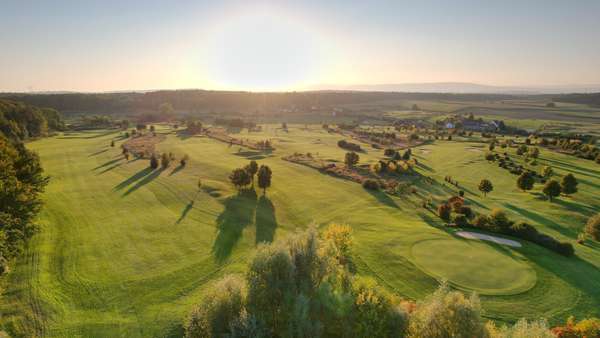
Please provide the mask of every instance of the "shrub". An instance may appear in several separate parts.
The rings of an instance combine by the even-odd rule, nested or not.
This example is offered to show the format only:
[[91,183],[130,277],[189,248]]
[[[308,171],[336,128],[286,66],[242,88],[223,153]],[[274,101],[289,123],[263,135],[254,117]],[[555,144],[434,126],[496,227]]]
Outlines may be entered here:
[[494,161],[495,159],[494,153],[490,152],[487,152],[485,155],[485,159],[488,161]]
[[193,309],[185,325],[185,333],[186,337],[220,337],[230,335],[231,324],[242,316],[244,304],[244,293],[245,285],[241,278],[229,275],[220,280],[209,292],[201,303],[197,307]]
[[490,224],[496,227],[500,230],[504,232],[509,228],[510,228],[511,224],[506,214],[503,210],[497,208],[492,210],[491,214],[489,216]]
[[355,301],[353,307],[353,321],[354,327],[353,332],[356,337],[381,337],[404,336],[405,332],[408,327],[408,314],[399,306],[393,303],[391,297],[378,289],[360,285],[355,292]]
[[339,142],[338,140],[338,146],[344,149],[350,150],[353,151],[358,152],[362,151],[360,145],[354,143],[348,142],[344,140],[340,140]]
[[372,179],[367,179],[362,182],[363,189],[364,188],[370,190],[378,190],[380,187],[379,183],[376,180]]
[[451,210],[452,209],[450,205],[446,203],[442,204],[441,203],[438,207],[438,216],[442,219],[446,221],[450,220]]
[[467,216],[463,214],[454,214],[452,218],[454,223],[459,226],[464,227],[469,226],[469,222]]
[[409,337],[449,337],[462,338],[485,337],[487,330],[482,322],[479,298],[474,293],[470,298],[466,298],[463,293],[456,291],[451,291],[447,284],[443,283],[437,291],[420,303],[410,317],[409,330]]
[[538,233],[537,229],[533,226],[527,223],[523,222],[519,222],[517,223],[512,225],[509,230],[509,233],[514,236],[529,240],[534,240]]
[[586,227],[585,229],[586,233],[590,235],[591,237],[597,241],[600,241],[600,213],[597,213],[597,214],[589,218],[588,222],[586,223]]
[[504,326],[498,329],[493,322],[489,322],[486,326],[490,338],[556,338],[552,332],[548,327],[547,322],[543,320],[529,322],[525,319],[521,319],[513,327]]
[[489,218],[485,215],[477,215],[474,219],[472,223],[472,225],[478,228],[482,228],[481,229],[485,228],[489,226],[490,222]]
[[350,250],[352,243],[352,230],[350,226],[346,225],[334,224],[330,224],[323,233],[323,238],[328,241],[332,243],[336,249],[338,253],[337,257],[339,262],[343,264],[350,259]]

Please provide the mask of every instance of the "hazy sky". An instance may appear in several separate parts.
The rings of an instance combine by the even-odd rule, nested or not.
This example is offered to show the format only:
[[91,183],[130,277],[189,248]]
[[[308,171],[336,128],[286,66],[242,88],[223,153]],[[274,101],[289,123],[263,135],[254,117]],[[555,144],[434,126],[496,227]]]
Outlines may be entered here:
[[319,84],[365,84],[423,82],[472,82],[497,85],[600,84],[600,0],[480,1],[288,1],[172,1],[0,0],[0,91],[58,90],[103,91],[134,89],[167,89],[182,88],[276,90],[300,89]]

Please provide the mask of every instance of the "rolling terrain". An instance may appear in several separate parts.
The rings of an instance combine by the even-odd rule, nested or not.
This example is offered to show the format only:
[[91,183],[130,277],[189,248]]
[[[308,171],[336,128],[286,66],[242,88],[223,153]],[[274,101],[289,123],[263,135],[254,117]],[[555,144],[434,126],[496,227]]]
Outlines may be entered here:
[[[419,206],[419,198],[410,194],[399,197],[363,189],[359,184],[322,174],[316,170],[280,159],[295,152],[310,152],[322,158],[343,161],[345,151],[335,145],[342,136],[325,132],[319,125],[291,126],[287,133],[275,125],[265,125],[260,133],[242,133],[235,137],[273,140],[276,150],[271,153],[250,150],[202,136],[189,136],[160,125],[157,130],[167,138],[157,146],[159,152],[172,152],[177,158],[189,154],[189,162],[183,169],[173,162],[168,169],[151,170],[146,159],[123,160],[119,146],[125,140],[115,131],[69,132],[28,144],[39,153],[51,181],[44,196],[46,205],[39,218],[40,228],[11,276],[9,289],[0,310],[7,314],[0,320],[7,331],[27,336],[80,337],[107,336],[117,337],[180,336],[183,319],[213,280],[226,273],[242,273],[256,246],[313,224],[323,226],[333,222],[349,224],[354,230],[354,255],[358,275],[369,278],[402,297],[418,300],[432,292],[443,278],[456,288],[480,293],[487,318],[510,323],[520,318],[547,318],[552,322],[563,322],[567,316],[600,316],[600,244],[588,240],[585,246],[576,244],[576,257],[566,258],[522,239],[520,249],[487,242],[460,238],[437,217]],[[539,187],[525,194],[515,187],[516,177],[482,158],[487,146],[472,138],[452,141],[439,141],[413,149],[419,174],[434,179],[436,184],[425,184],[415,176],[405,178],[417,187],[419,196],[446,199],[459,189],[442,183],[447,174],[459,181],[470,206],[483,214],[498,206],[508,212],[511,218],[531,222],[541,231],[574,243],[588,216],[600,210],[597,192],[600,187],[600,170],[594,162],[542,150],[538,166],[551,165],[557,177],[571,171],[580,181],[579,192],[551,203],[540,198]],[[261,191],[238,193],[226,179],[232,169],[243,166],[252,159],[273,169],[273,184],[264,197]],[[359,163],[373,162],[383,157],[383,151],[366,146]],[[482,177],[494,182],[494,191],[484,198],[476,188]],[[114,138],[117,146],[109,147]]]

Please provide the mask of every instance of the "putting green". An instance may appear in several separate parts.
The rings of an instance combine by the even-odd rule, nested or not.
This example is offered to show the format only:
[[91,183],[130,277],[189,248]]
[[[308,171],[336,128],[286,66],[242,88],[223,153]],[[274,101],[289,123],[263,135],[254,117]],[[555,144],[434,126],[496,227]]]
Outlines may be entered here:
[[506,295],[517,294],[528,290],[536,284],[536,272],[529,266],[524,257],[513,250],[471,240],[451,239],[433,239],[415,243],[412,247],[412,256],[414,261],[420,268],[434,277],[447,279],[449,283],[458,288],[468,290],[472,290],[485,295]]

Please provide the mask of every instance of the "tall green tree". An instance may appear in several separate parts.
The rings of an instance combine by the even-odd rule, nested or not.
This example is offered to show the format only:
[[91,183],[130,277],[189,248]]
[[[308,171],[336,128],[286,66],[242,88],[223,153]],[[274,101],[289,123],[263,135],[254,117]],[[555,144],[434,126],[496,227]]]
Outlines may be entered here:
[[237,168],[232,171],[232,172],[229,177],[230,181],[233,185],[239,189],[250,184],[251,180],[250,176],[247,171],[241,168]]
[[254,160],[253,160],[247,165],[246,165],[244,169],[247,171],[251,178],[252,183],[254,183],[254,177],[258,170],[258,165],[256,161]]
[[266,192],[266,189],[271,186],[271,181],[272,173],[271,169],[267,166],[265,165],[261,165],[258,171],[258,184],[259,188],[263,189],[263,194],[267,193]]
[[478,188],[484,195],[485,197],[489,192],[493,191],[493,185],[491,181],[487,179],[482,179],[479,184]]
[[31,237],[36,228],[33,222],[42,204],[39,194],[43,191],[50,178],[43,175],[43,171],[37,154],[26,149],[24,145],[16,140],[11,142],[0,133],[0,275],[8,269],[7,265],[11,258],[20,253],[26,240]]
[[571,172],[563,177],[560,184],[561,186],[561,192],[566,195],[569,195],[577,192],[578,190],[577,188],[578,182],[574,175]]
[[543,193],[548,197],[550,201],[552,201],[554,197],[558,197],[560,195],[561,191],[561,187],[559,183],[555,180],[549,180],[545,185],[543,189]]
[[527,171],[525,171],[518,177],[517,182],[517,187],[523,191],[531,190],[534,186],[535,180],[531,173]]

